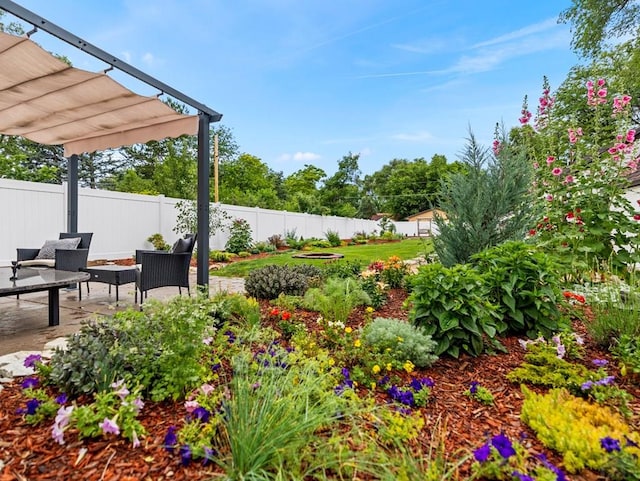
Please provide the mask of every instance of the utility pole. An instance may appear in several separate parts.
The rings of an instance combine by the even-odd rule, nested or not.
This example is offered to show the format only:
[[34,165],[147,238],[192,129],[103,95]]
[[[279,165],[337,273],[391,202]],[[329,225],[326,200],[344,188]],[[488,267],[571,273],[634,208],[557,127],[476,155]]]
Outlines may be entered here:
[[217,132],[214,136],[214,198],[216,205],[219,201],[218,180],[218,166],[219,162],[218,145],[218,136]]

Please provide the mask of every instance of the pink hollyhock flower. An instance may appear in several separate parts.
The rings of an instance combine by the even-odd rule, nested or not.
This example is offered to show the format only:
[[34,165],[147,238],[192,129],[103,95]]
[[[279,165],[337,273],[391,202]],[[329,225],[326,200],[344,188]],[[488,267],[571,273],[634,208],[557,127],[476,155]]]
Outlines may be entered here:
[[597,82],[599,87],[603,87],[605,84],[605,79],[601,79],[603,78],[597,80],[599,81]]
[[608,152],[609,154],[614,155],[618,153],[618,150],[616,146],[614,146],[610,148],[609,147]]
[[554,198],[552,194],[546,194],[545,199],[549,202],[553,201],[553,197]]
[[556,160],[554,156],[548,156],[546,160],[547,164],[549,165],[551,164]]
[[562,174],[562,169],[557,167],[552,170],[552,174],[555,176],[558,176]]
[[589,88],[593,88],[594,84],[593,81],[590,80],[586,82],[586,87]]
[[607,96],[607,89],[605,88],[601,88],[603,89],[599,89],[597,93],[598,97],[603,98]]
[[627,133],[626,137],[626,141],[629,143],[633,143],[635,140],[635,133],[636,133],[634,129],[630,129]]
[[573,183],[574,181],[574,177],[571,175],[567,175],[565,178],[564,182],[568,184],[569,183]]

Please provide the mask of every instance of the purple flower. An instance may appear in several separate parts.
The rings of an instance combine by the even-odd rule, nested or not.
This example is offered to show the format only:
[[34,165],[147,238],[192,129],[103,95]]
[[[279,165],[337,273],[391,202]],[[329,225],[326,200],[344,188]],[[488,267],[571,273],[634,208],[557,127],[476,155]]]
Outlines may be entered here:
[[345,379],[350,379],[350,373],[349,369],[343,367],[341,370],[341,372]]
[[214,372],[218,370],[222,367],[220,363],[214,363],[213,365],[212,363],[211,370]]
[[624,444],[629,447],[638,447],[638,443],[635,442],[626,435],[625,436],[626,443]]
[[39,381],[37,377],[27,377],[22,381],[21,385],[23,389],[28,389],[37,387],[39,383]]
[[119,396],[121,400],[124,400],[130,393],[130,392],[126,387],[124,383],[124,380],[119,380],[119,381],[112,383],[111,386],[114,391],[115,394]]
[[491,443],[496,449],[503,458],[506,459],[516,454],[516,452],[512,445],[511,441],[502,432],[491,439]]
[[60,405],[62,405],[66,403],[68,399],[66,394],[64,393],[62,393],[55,398],[55,402]]
[[614,438],[609,437],[605,437],[600,440],[600,441],[602,448],[608,453],[610,453],[614,451],[619,451],[621,450],[620,441]]
[[209,421],[210,417],[210,413],[206,408],[199,406],[192,413],[195,418],[199,420],[203,423],[207,423]]
[[398,402],[409,406],[413,406],[414,402],[414,398],[412,390],[405,390],[399,389],[396,385],[392,385],[387,391],[391,398]]
[[474,451],[473,453],[476,460],[481,463],[487,461],[491,453],[491,448],[489,444],[484,444],[484,445]]
[[581,385],[581,389],[582,391],[586,391],[592,388],[594,384],[594,382],[592,381],[586,381]]
[[29,354],[25,359],[23,365],[28,368],[34,368],[36,363],[41,361],[43,357],[39,354]]
[[182,445],[180,448],[180,452],[181,462],[183,466],[187,466],[190,464],[192,457],[191,448],[187,445]]
[[616,376],[607,376],[603,378],[595,382],[597,383],[594,384],[599,385],[603,385],[601,386],[609,385],[613,383],[614,383],[615,377]]
[[416,392],[420,391],[425,387],[430,388],[434,386],[434,381],[430,378],[413,378],[410,383],[410,387],[414,389]]
[[605,359],[593,359],[591,363],[598,367],[603,367],[607,365],[608,363],[609,362]]
[[513,478],[515,478],[521,481],[536,481],[532,477],[525,474],[521,473],[517,471],[513,471],[511,474]]
[[209,464],[215,457],[217,453],[216,450],[213,449],[209,447],[205,446],[204,449],[204,458],[202,462],[203,466],[205,466]]
[[228,342],[231,344],[235,342],[236,338],[235,334],[232,331],[228,330],[223,333],[228,337]]
[[164,440],[164,447],[168,452],[173,453],[174,449],[177,444],[177,437],[175,433],[175,426],[169,426],[166,434]]
[[473,395],[475,395],[477,393],[479,382],[475,381],[472,381],[470,385],[469,392]]
[[99,423],[99,426],[102,430],[104,434],[113,433],[111,434],[119,435],[120,431],[120,429],[116,422],[106,417],[105,417],[102,423]]
[[556,481],[566,481],[566,477],[563,471],[559,468],[550,462],[548,460],[544,453],[541,453],[536,456],[542,463],[546,468],[550,470],[556,474]]
[[27,401],[26,406],[26,414],[29,415],[34,415],[41,404],[41,401],[40,401],[36,399],[31,399]]

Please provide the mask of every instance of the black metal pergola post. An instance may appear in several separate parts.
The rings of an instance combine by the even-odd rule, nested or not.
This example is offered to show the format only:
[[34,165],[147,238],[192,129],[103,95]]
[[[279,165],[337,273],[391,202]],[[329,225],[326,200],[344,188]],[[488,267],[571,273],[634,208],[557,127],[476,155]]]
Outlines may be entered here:
[[[0,9],[10,13],[15,16],[81,50],[113,67],[118,69],[137,79],[190,106],[199,112],[198,148],[198,196],[197,205],[198,223],[197,256],[198,260],[197,283],[208,294],[209,277],[208,272],[209,233],[209,189],[210,155],[209,128],[211,122],[221,121],[222,115],[214,110],[164,83],[150,76],[129,64],[41,17],[10,0],[0,0]],[[77,232],[78,194],[77,169],[78,157],[72,155],[69,159],[69,182],[68,193],[67,226],[69,232]],[[72,182],[72,171],[75,171],[75,178]]]

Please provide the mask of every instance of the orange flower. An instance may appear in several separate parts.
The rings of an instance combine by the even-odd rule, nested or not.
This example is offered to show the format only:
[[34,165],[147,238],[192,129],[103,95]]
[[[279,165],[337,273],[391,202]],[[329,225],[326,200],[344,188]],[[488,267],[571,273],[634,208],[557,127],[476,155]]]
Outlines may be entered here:
[[291,317],[291,313],[287,312],[288,311],[283,311],[281,315],[281,318],[286,321],[288,321]]

